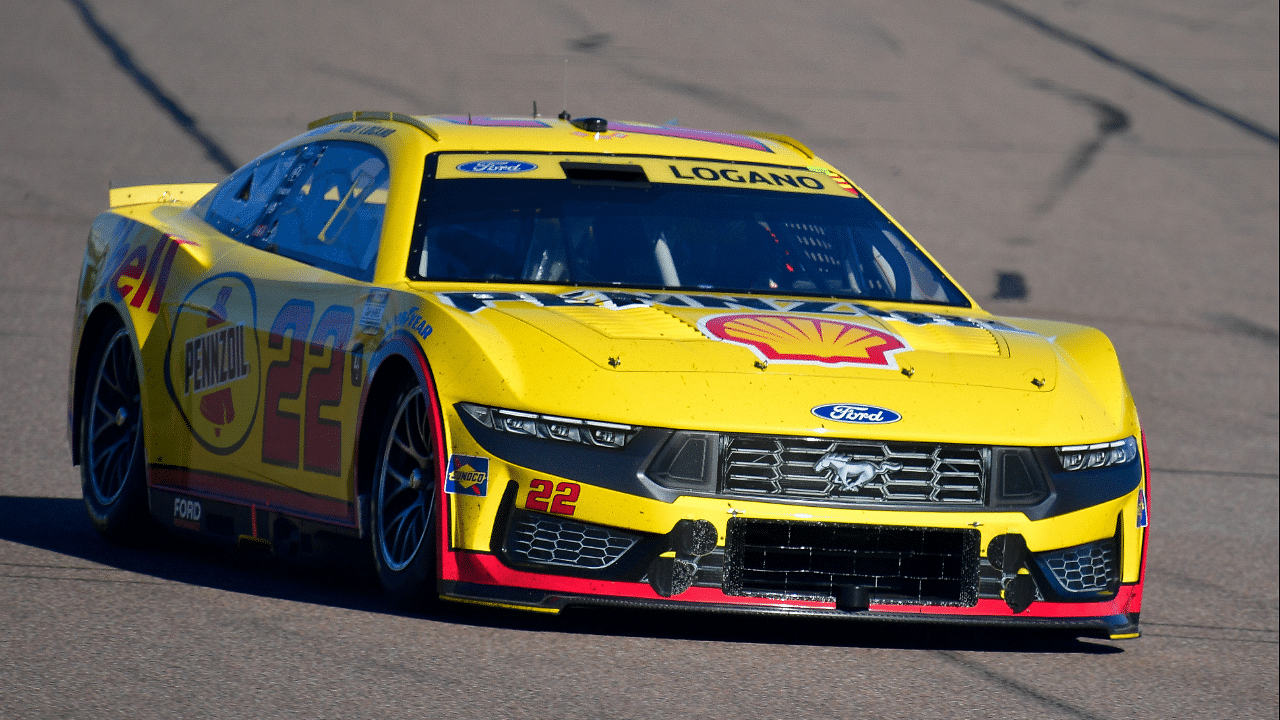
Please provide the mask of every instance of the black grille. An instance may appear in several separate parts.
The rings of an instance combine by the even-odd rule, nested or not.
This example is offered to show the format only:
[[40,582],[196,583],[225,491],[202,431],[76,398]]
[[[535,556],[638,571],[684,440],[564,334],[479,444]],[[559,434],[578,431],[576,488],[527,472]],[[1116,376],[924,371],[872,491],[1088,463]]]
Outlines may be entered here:
[[725,594],[832,601],[839,586],[866,586],[875,602],[971,606],[977,602],[980,532],[967,529],[940,529],[732,518],[728,521],[723,586]]
[[1062,590],[1069,594],[1096,593],[1114,589],[1118,583],[1119,575],[1114,540],[1110,538],[1104,540],[1066,549],[1038,554],[1037,559],[1047,568]]
[[989,448],[942,444],[744,435],[727,435],[722,453],[721,492],[738,495],[818,500],[866,504],[943,504],[953,506],[981,506],[986,500]]
[[514,516],[510,525],[506,549],[508,556],[517,563],[551,565],[583,569],[602,569],[610,566],[637,543],[639,536],[603,526],[589,525],[557,517],[524,512]]

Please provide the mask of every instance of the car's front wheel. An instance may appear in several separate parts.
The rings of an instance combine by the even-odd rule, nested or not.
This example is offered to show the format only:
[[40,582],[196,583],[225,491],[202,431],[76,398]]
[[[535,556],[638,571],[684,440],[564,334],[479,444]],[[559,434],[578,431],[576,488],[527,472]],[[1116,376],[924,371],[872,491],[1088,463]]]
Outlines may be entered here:
[[137,366],[131,340],[127,330],[117,321],[103,331],[98,337],[101,341],[90,362],[80,415],[80,451],[83,494],[88,514],[96,529],[110,539],[117,540],[136,537],[146,524],[146,461],[143,432],[141,393]]
[[439,513],[436,508],[438,465],[429,400],[417,382],[406,382],[395,395],[391,405],[394,409],[382,432],[374,478],[372,536],[373,552],[379,577],[389,596],[399,605],[413,609],[424,609],[436,600],[436,545],[433,530]]

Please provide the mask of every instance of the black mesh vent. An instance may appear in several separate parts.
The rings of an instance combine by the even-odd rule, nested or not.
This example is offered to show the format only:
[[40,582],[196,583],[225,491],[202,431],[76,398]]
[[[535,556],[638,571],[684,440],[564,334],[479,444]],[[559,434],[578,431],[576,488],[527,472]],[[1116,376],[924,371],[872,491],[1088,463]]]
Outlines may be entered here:
[[728,525],[723,587],[726,594],[833,601],[838,586],[854,585],[869,587],[873,602],[971,606],[976,603],[979,579],[979,536],[978,530],[919,528],[730,518]]

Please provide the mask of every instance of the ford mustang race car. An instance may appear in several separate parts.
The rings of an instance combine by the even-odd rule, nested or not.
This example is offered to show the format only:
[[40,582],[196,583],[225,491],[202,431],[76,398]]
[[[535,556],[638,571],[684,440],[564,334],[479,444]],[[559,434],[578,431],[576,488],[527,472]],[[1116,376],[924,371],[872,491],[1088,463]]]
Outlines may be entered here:
[[68,409],[70,439],[89,517],[108,538],[124,537],[155,521],[174,530],[305,557],[364,541],[389,596],[410,607],[447,600],[545,612],[592,604],[1059,628],[1112,638],[1137,637],[1148,523],[1146,457],[1138,416],[1110,341],[1090,327],[989,315],[858,186],[793,138],[767,133],[734,134],[608,120],[431,116],[357,111],[327,118],[216,183],[112,188],[109,208],[92,224],[78,289]]

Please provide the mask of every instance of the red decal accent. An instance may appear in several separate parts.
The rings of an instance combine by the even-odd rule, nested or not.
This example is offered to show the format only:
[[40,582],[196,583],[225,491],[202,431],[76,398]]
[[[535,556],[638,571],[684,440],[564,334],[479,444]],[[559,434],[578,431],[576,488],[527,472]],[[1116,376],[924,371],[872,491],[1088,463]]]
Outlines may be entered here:
[[[447,549],[442,555],[442,579],[588,596],[667,600],[657,595],[647,583],[621,582],[536,573],[512,569],[503,564],[494,554]],[[1133,597],[1136,585],[1122,585],[1113,599],[1104,602],[1088,603],[1035,602],[1017,618],[1100,618],[1121,613]],[[788,600],[727,595],[717,587],[694,587],[671,599],[689,603],[790,608],[834,609],[834,602]],[[980,599],[974,607],[927,605],[871,605],[871,611],[910,615],[1014,618],[1014,613],[1004,601],[999,599]]]
[[158,489],[174,491],[198,497],[215,500],[308,518],[346,527],[355,527],[356,522],[354,505],[344,500],[315,496],[230,475],[198,472],[170,466],[149,466],[149,483]]
[[276,351],[284,348],[286,332],[290,335],[289,359],[273,361],[266,372],[265,397],[266,404],[263,421],[263,441],[262,460],[268,463],[296,468],[298,464],[299,448],[301,437],[301,420],[299,414],[280,410],[281,400],[294,400],[300,397],[302,388],[304,340],[309,331],[315,305],[309,301],[291,300],[282,307],[272,327],[267,346]]
[[114,274],[111,284],[112,288],[116,294],[117,299],[124,299],[129,293],[133,291],[135,286],[131,284],[120,286],[120,281],[126,278],[137,279],[142,277],[145,262],[147,258],[146,245],[138,245],[120,265]]
[[157,313],[169,278],[170,271],[180,244],[196,244],[176,237],[168,236],[173,242],[169,244],[161,269],[160,274],[153,291],[151,301],[148,307],[149,312]]
[[525,508],[527,509],[545,512],[549,509],[547,500],[552,494],[553,485],[551,481],[543,479],[533,479],[530,484],[530,490],[525,501]]
[[556,487],[557,494],[551,503],[550,508],[550,512],[571,516],[573,515],[576,509],[574,504],[578,500],[581,488],[579,484],[572,482],[565,481],[559,483]]
[[[207,394],[200,398],[200,414],[210,422],[216,425],[224,425],[230,423],[235,417],[234,403],[230,387]],[[215,428],[215,433],[220,435],[220,428]]]
[[882,330],[829,318],[774,314],[735,314],[711,317],[699,322],[703,332],[712,338],[747,347],[764,360],[783,363],[814,364],[837,366],[851,365],[892,368],[897,366],[891,355],[911,348],[900,338]]
[[309,352],[312,356],[324,356],[326,341],[332,338],[333,342],[328,364],[324,367],[316,367],[310,372],[307,382],[304,464],[306,470],[337,476],[341,474],[342,443],[341,422],[320,417],[322,407],[337,407],[340,403],[344,387],[342,380],[345,367],[345,347],[354,322],[354,314],[351,308],[332,305],[321,317],[311,338]]
[[151,255],[150,260],[147,266],[145,275],[137,290],[134,294],[130,304],[136,308],[141,308],[145,300],[154,278],[157,266],[167,244],[167,236],[162,236]]

